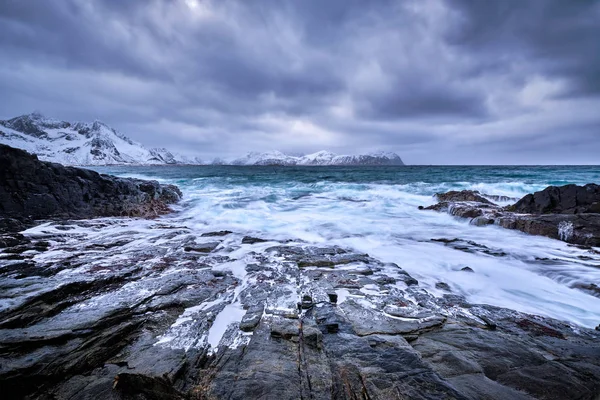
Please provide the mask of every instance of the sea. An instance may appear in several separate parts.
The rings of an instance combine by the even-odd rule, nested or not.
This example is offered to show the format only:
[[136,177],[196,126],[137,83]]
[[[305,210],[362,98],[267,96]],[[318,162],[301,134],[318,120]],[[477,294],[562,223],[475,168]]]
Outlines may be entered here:
[[[174,207],[175,212],[161,218],[183,224],[199,235],[205,232],[225,230],[276,241],[290,240],[310,244],[351,248],[386,262],[396,263],[414,277],[425,290],[440,296],[447,292],[435,286],[440,282],[448,284],[452,292],[464,296],[470,303],[482,303],[555,318],[591,328],[600,324],[600,298],[580,289],[591,284],[600,285],[600,249],[582,249],[558,240],[526,234],[492,225],[483,227],[470,225],[468,220],[454,217],[446,213],[417,209],[436,203],[434,194],[451,190],[472,189],[487,195],[505,196],[512,199],[498,203],[506,206],[525,195],[552,185],[600,183],[600,166],[424,166],[332,167],[232,166],[109,166],[92,168],[99,172],[120,176],[155,180],[179,186],[183,193],[183,200]],[[445,242],[454,239],[465,246],[452,246]],[[469,266],[473,273],[463,271]]]

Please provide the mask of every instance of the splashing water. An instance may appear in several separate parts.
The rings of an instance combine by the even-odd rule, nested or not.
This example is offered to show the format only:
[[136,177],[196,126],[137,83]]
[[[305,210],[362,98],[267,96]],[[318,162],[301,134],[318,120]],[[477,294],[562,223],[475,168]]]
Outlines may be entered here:
[[559,238],[564,241],[570,240],[571,236],[572,238],[574,227],[572,222],[561,221],[558,226],[558,230]]
[[[176,219],[198,233],[225,230],[276,240],[296,239],[312,243],[350,247],[385,261],[399,264],[432,293],[443,294],[434,284],[446,282],[454,293],[461,294],[473,303],[485,303],[552,317],[590,327],[600,324],[600,299],[577,288],[600,281],[600,255],[571,246],[561,241],[528,235],[494,226],[477,227],[447,214],[416,209],[434,203],[433,193],[451,190],[473,189],[485,194],[518,198],[551,185],[600,183],[600,167],[269,167],[175,166],[170,167],[112,167],[94,168],[100,172],[177,184],[184,192],[184,199],[177,207],[178,212],[163,218]],[[572,226],[561,226],[560,237],[565,241],[572,232]],[[476,273],[461,271],[468,266]],[[515,200],[506,200],[499,204],[509,204]],[[449,239],[444,242],[431,239]]]

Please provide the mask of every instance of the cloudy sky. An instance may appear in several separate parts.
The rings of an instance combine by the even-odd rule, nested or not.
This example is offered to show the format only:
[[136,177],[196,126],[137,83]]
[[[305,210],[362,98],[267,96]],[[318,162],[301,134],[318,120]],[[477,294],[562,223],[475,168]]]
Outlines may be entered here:
[[206,157],[240,155],[252,150],[279,150],[298,154],[325,149],[340,153],[357,153],[379,149],[396,152],[409,164],[471,164],[600,163],[600,0],[381,0],[161,0],[139,1],[95,0],[1,0],[0,5],[0,119],[37,111],[62,120],[101,120],[150,147],[161,146]]

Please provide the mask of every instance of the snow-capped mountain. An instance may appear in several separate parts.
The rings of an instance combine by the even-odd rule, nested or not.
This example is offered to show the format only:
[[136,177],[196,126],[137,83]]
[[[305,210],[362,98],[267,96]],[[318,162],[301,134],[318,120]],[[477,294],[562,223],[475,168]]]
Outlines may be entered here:
[[[55,162],[65,165],[152,165],[175,164],[205,164],[197,157],[191,157],[171,152],[164,148],[153,148],[149,149],[121,134],[99,120],[92,123],[78,122],[74,123],[47,118],[37,112],[6,120],[0,120],[0,143],[23,149],[38,156],[41,160]],[[293,165],[312,166],[339,165],[355,166],[362,165],[405,165],[396,153],[379,152],[360,155],[339,155],[326,151],[322,151],[304,156],[290,155],[277,151],[269,152],[252,152],[243,157],[230,161],[217,158],[206,164],[219,165]]]
[[297,157],[290,156],[285,154],[278,151],[271,151],[262,153],[258,152],[250,152],[244,157],[233,160],[228,164],[235,165],[296,165],[298,160]]
[[245,157],[239,158],[231,162],[232,165],[292,165],[315,166],[335,165],[344,166],[375,165],[405,165],[397,154],[389,152],[378,152],[361,155],[340,155],[327,151],[323,151],[303,156],[293,156],[287,155],[278,151],[272,151],[263,153],[254,152],[248,153]]
[[33,113],[4,121],[0,121],[0,143],[23,149],[35,154],[42,160],[56,162],[66,165],[103,165],[126,164],[132,165],[151,164],[196,164],[201,163],[196,159],[183,157],[172,153],[165,149],[149,149],[119,133],[100,121],[96,121],[92,123],[78,122],[74,123],[47,118],[38,113]]

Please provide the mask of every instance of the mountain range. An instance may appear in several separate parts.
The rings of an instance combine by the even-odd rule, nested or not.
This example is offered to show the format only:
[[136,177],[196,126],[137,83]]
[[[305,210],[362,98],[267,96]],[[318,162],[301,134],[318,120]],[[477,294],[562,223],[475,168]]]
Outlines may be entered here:
[[361,155],[340,155],[327,151],[320,151],[312,154],[301,156],[291,156],[278,151],[262,152],[250,152],[244,157],[231,161],[231,165],[284,165],[291,166],[295,165],[306,166],[346,165],[350,166],[369,165],[405,165],[397,154],[389,152],[378,152]]
[[302,156],[291,156],[278,151],[264,152],[250,152],[246,156],[232,160],[215,159],[211,162],[203,162],[200,158],[181,155],[163,148],[147,148],[124,135],[100,121],[88,122],[68,122],[45,117],[38,112],[0,121],[0,143],[25,150],[37,155],[39,159],[69,165],[154,165],[179,164],[260,165],[354,165],[404,165],[398,154],[387,152],[379,152],[360,155],[338,155],[328,151],[324,151]]

